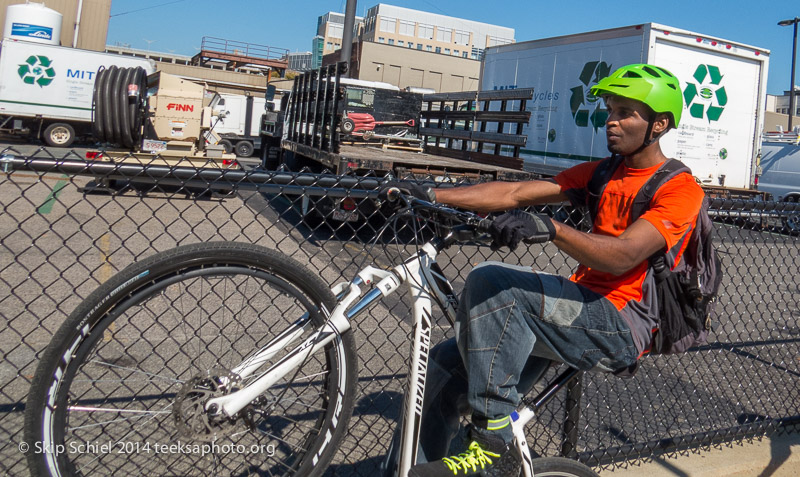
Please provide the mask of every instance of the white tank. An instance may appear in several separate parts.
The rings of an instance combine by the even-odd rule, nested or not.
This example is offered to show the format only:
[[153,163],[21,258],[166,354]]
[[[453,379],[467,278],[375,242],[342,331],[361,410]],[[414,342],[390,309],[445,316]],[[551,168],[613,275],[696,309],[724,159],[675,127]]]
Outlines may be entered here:
[[39,3],[12,4],[7,7],[5,23],[3,33],[3,37],[33,42],[60,45],[62,14]]

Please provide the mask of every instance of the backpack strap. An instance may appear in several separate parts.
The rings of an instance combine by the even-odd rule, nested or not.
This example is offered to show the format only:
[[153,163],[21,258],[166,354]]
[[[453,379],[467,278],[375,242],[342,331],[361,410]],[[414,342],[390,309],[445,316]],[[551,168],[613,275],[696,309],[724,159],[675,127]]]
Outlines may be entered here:
[[[662,185],[683,172],[687,172],[691,174],[691,170],[683,163],[675,159],[668,159],[662,165],[646,182],[641,188],[634,199],[631,212],[632,222],[636,221],[639,218],[649,209],[651,200]],[[672,271],[667,262],[666,251],[660,249],[649,258],[650,265],[655,273],[655,279],[659,281],[663,280],[668,272]]]
[[[649,209],[651,200],[661,186],[679,174],[685,172],[691,173],[690,169],[680,161],[673,159],[667,159],[662,165],[645,183],[640,189],[634,199],[631,211],[631,222],[635,221]],[[587,186],[587,194],[586,198],[588,211],[593,222],[596,218],[601,196],[612,176],[625,159],[621,156],[614,155],[609,158],[603,160],[595,170]],[[657,280],[661,278],[669,269],[666,262],[666,252],[659,251],[649,258],[651,265],[656,273]]]
[[614,173],[625,159],[621,156],[616,154],[601,161],[589,181],[587,187],[586,205],[592,221],[594,222],[598,212],[599,202],[603,192]]
[[650,203],[659,188],[664,184],[681,173],[686,172],[691,174],[691,170],[684,164],[680,161],[675,159],[667,159],[662,165],[647,181],[641,188],[634,199],[631,212],[632,222],[637,220],[645,212],[649,209]]

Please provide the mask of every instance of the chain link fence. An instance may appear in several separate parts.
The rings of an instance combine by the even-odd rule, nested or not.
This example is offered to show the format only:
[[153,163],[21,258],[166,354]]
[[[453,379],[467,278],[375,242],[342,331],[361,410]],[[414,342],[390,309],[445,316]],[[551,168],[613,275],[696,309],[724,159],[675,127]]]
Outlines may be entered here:
[[[23,416],[28,389],[40,356],[62,321],[94,289],[130,263],[182,244],[224,240],[259,244],[279,251],[308,266],[330,285],[352,278],[367,263],[385,268],[414,247],[409,229],[370,245],[388,213],[373,202],[381,177],[338,177],[323,174],[182,169],[98,164],[93,170],[74,153],[58,158],[43,150],[27,157],[6,149],[0,179],[0,272],[2,327],[0,331],[0,472],[15,476],[28,474],[24,455],[18,448],[23,436]],[[791,228],[800,212],[795,204],[714,201],[712,211],[725,274],[718,310],[720,315],[709,344],[680,356],[647,357],[635,378],[623,379],[601,374],[586,373],[578,384],[546,406],[529,429],[531,447],[538,455],[568,455],[602,471],[642,459],[795,429],[800,421],[799,287],[796,273],[800,260],[797,232]],[[374,476],[400,414],[407,367],[410,312],[401,295],[388,297],[354,325],[359,361],[358,393],[348,435],[335,458],[330,474]],[[492,252],[489,248],[467,245],[447,250],[438,261],[458,291],[473,266],[488,259],[528,265],[548,273],[569,274],[577,264],[551,245],[520,248],[513,252]],[[320,215],[324,201],[362,212],[356,221],[342,221]],[[585,228],[584,218],[565,206],[550,206],[549,211],[557,217]],[[431,338],[435,343],[453,334],[441,316]],[[552,368],[537,390],[561,370]]]

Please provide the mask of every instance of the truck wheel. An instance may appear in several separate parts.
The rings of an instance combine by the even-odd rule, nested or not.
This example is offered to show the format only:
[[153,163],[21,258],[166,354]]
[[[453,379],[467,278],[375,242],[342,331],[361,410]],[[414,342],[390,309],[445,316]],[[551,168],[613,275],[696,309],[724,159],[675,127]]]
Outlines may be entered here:
[[342,120],[340,128],[343,133],[349,134],[353,132],[355,128],[355,124],[353,120],[349,118],[346,118]]
[[65,123],[52,123],[45,130],[43,139],[48,146],[55,147],[69,147],[74,142],[75,136],[74,128],[70,125]]
[[236,144],[235,149],[236,155],[240,157],[251,157],[254,151],[254,148],[252,143],[248,141],[241,141]]
[[230,141],[226,139],[222,139],[219,143],[219,145],[223,146],[224,150],[224,153],[229,154],[233,151],[233,145]]

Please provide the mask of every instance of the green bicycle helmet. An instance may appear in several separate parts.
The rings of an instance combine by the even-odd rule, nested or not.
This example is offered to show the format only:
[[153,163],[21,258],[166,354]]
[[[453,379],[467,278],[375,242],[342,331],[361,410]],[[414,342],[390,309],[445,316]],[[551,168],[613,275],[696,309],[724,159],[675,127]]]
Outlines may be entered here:
[[640,101],[647,105],[656,113],[667,113],[672,115],[670,127],[677,128],[680,121],[683,105],[683,99],[678,79],[666,69],[657,66],[645,64],[633,64],[619,68],[590,89],[591,94],[597,96],[616,95]]

